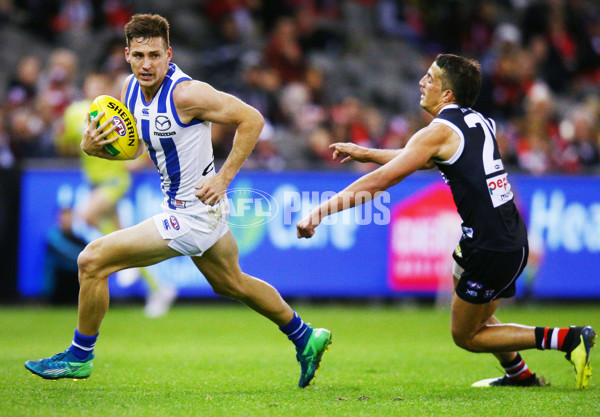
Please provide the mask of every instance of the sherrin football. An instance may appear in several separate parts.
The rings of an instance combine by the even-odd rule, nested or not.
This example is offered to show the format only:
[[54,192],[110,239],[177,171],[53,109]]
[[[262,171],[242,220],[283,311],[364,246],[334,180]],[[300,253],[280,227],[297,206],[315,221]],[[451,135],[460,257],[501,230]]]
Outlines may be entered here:
[[97,127],[111,119],[117,127],[115,131],[110,134],[107,138],[112,138],[116,136],[118,139],[114,142],[105,146],[104,149],[112,156],[120,160],[127,160],[132,158],[137,153],[139,142],[135,119],[126,106],[118,100],[111,96],[107,95],[101,95],[94,100],[91,106],[89,113],[90,121],[94,119],[100,112],[105,112],[104,116],[97,122]]

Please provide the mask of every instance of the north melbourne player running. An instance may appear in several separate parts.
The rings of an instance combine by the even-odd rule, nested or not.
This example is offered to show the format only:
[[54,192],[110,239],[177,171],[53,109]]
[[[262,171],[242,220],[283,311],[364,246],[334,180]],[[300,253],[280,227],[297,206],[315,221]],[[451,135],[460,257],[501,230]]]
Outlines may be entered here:
[[[253,149],[264,124],[263,118],[257,110],[232,96],[216,90],[206,83],[193,80],[172,62],[172,50],[169,44],[169,24],[162,16],[142,14],[133,16],[125,28],[127,46],[124,53],[133,73],[124,83],[121,99],[135,116],[138,130],[146,146],[140,146],[139,154],[146,148],[161,177],[164,197],[161,213],[135,226],[115,232],[91,242],[79,256],[79,319],[71,347],[53,357],[26,362],[27,369],[43,378],[86,378],[91,374],[94,349],[101,323],[108,309],[109,299],[108,276],[120,270],[151,265],[176,256],[189,255],[217,294],[241,301],[279,326],[282,332],[294,343],[301,370],[298,386],[305,387],[312,382],[323,355],[331,341],[331,332],[326,329],[312,329],[297,315],[270,284],[241,272],[238,260],[238,247],[227,225],[228,215],[227,188]],[[103,147],[115,140],[106,138],[116,127],[109,121],[96,128],[101,112],[85,129],[81,146],[87,154],[101,158],[112,159]],[[220,171],[215,173],[210,131],[212,122],[237,126],[232,149]]]

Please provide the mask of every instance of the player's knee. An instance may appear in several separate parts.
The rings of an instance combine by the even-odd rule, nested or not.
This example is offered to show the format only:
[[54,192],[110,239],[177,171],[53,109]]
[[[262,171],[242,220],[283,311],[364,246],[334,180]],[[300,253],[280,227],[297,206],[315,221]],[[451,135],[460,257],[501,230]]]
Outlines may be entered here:
[[99,244],[95,241],[87,245],[84,249],[79,255],[77,261],[79,272],[79,276],[80,282],[82,279],[91,278],[97,276],[100,268],[100,257],[99,255],[100,251]]
[[459,347],[468,351],[473,352],[477,352],[473,344],[473,339],[470,335],[459,329],[453,328],[451,332],[454,343]]

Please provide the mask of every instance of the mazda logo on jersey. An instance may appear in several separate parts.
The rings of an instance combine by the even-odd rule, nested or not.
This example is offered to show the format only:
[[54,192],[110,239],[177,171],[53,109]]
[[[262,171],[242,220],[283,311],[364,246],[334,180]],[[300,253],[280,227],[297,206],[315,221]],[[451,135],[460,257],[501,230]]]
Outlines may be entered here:
[[171,127],[171,123],[170,119],[166,116],[161,115],[156,117],[155,122],[155,128],[159,131],[166,131]]

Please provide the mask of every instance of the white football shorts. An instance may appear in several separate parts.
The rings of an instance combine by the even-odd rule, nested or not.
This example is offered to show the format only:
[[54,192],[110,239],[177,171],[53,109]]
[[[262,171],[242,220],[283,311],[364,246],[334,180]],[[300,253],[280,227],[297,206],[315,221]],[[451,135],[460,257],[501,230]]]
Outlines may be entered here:
[[225,196],[213,206],[204,205],[200,202],[184,209],[170,209],[164,203],[161,207],[163,212],[152,217],[163,240],[170,240],[168,246],[181,254],[191,256],[200,256],[211,247],[228,232],[229,204]]

